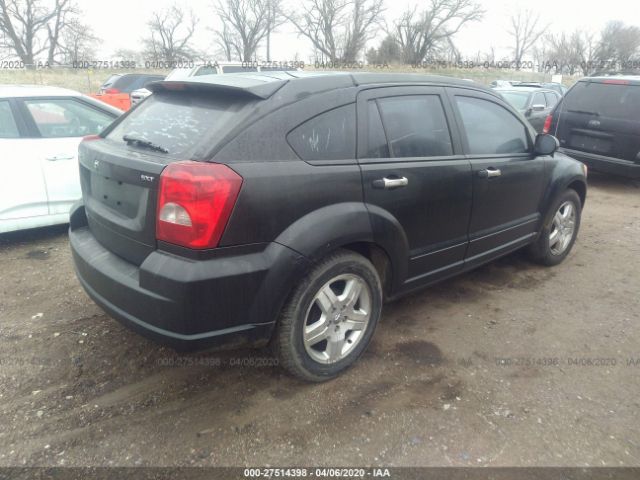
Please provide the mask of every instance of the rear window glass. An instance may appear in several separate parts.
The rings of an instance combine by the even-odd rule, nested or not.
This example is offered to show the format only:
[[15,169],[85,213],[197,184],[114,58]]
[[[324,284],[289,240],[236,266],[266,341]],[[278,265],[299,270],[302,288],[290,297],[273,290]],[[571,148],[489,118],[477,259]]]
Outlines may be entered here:
[[[215,145],[216,138],[220,138],[246,116],[254,100],[228,95],[216,96],[179,92],[157,92],[124,116],[121,121],[107,134],[106,139],[125,144],[124,136],[150,142],[167,150],[167,155],[187,159],[199,159]],[[134,148],[146,149],[144,147],[129,143]]]
[[230,66],[226,65],[228,66],[222,66],[222,69],[223,73],[234,73],[253,72],[257,72],[257,67],[243,66]]
[[151,82],[156,81],[162,80],[165,78],[161,76],[131,75],[126,75],[117,79],[112,83],[111,87],[119,90],[124,93],[129,93],[136,89],[141,88]]
[[323,113],[303,123],[288,134],[287,141],[302,160],[328,160],[355,159],[355,104],[349,104]]
[[513,92],[509,91],[507,92],[500,92],[503,98],[510,104],[515,108],[519,110],[524,110],[527,106],[529,94],[526,92]]
[[584,113],[592,115],[629,120],[640,121],[640,86],[630,85],[607,84],[586,82],[579,82],[565,97],[563,110],[576,113]]

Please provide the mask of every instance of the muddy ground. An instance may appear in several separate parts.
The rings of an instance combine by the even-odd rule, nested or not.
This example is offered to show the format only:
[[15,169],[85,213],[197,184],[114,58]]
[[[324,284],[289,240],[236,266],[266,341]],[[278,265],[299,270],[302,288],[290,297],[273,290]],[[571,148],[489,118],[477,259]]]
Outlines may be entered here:
[[518,253],[385,307],[382,321],[366,354],[346,375],[325,384],[305,384],[284,375],[265,351],[235,351],[182,357],[131,332],[104,314],[84,293],[75,278],[64,227],[0,236],[0,466],[171,465],[388,465],[519,465],[595,466],[640,465],[640,328],[640,184],[593,174],[578,242],[566,263],[551,269],[533,265]]

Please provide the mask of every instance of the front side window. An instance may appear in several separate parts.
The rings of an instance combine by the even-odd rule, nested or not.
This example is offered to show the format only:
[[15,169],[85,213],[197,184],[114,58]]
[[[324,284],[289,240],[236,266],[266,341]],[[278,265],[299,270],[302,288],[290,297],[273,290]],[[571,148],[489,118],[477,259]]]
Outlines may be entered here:
[[292,130],[287,136],[287,141],[299,157],[306,161],[321,160],[355,159],[355,104],[349,104],[323,113],[309,120]]
[[19,131],[17,126],[10,106],[8,101],[0,101],[0,138],[19,138]]
[[456,96],[456,102],[462,119],[468,142],[470,154],[509,154],[526,153],[528,149],[528,137],[525,126],[512,114],[502,106],[487,100],[472,97]]
[[388,97],[377,100],[391,151],[391,156],[399,158],[406,157],[425,157],[448,156],[453,154],[451,138],[444,110],[439,95],[410,95],[408,96]]
[[114,120],[114,116],[98,110],[73,99],[49,99],[25,100],[25,104],[34,121],[41,136],[47,138],[76,137],[100,133]]

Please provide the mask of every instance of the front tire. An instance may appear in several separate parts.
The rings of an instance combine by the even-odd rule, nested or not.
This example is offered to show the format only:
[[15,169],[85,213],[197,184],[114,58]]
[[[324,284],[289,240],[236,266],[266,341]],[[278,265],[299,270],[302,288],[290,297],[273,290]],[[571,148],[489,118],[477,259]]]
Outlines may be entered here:
[[539,237],[529,248],[529,255],[532,260],[546,266],[553,266],[562,262],[568,255],[574,245],[580,226],[582,205],[579,195],[570,188],[557,198],[550,209]]
[[274,340],[275,352],[282,366],[294,376],[308,381],[319,382],[328,380],[337,376],[352,365],[365,350],[373,334],[381,313],[382,305],[382,286],[375,267],[364,256],[345,250],[341,250],[326,257],[313,268],[293,291],[282,312]]

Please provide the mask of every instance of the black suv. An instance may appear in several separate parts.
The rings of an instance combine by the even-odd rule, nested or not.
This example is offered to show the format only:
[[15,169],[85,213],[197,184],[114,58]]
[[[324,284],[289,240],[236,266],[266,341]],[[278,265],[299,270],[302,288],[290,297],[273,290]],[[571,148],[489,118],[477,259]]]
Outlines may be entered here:
[[283,366],[304,379],[319,381],[333,377],[353,363],[366,348],[381,314],[382,302],[473,268],[527,245],[533,258],[549,266],[564,260],[576,237],[586,193],[586,169],[581,163],[556,152],[557,140],[549,135],[536,135],[523,117],[491,90],[462,80],[407,74],[315,74],[277,73],[200,77],[187,81],[165,81],[153,85],[154,95],[111,125],[101,136],[87,138],[80,145],[80,171],[84,201],[72,210],[70,226],[71,245],[78,278],[90,296],[115,318],[141,333],[179,349],[205,348],[226,343],[272,344]]
[[603,76],[580,79],[570,90],[547,119],[544,131],[552,133],[559,139],[561,150],[585,163],[596,170],[634,178],[640,178],[640,76]]

